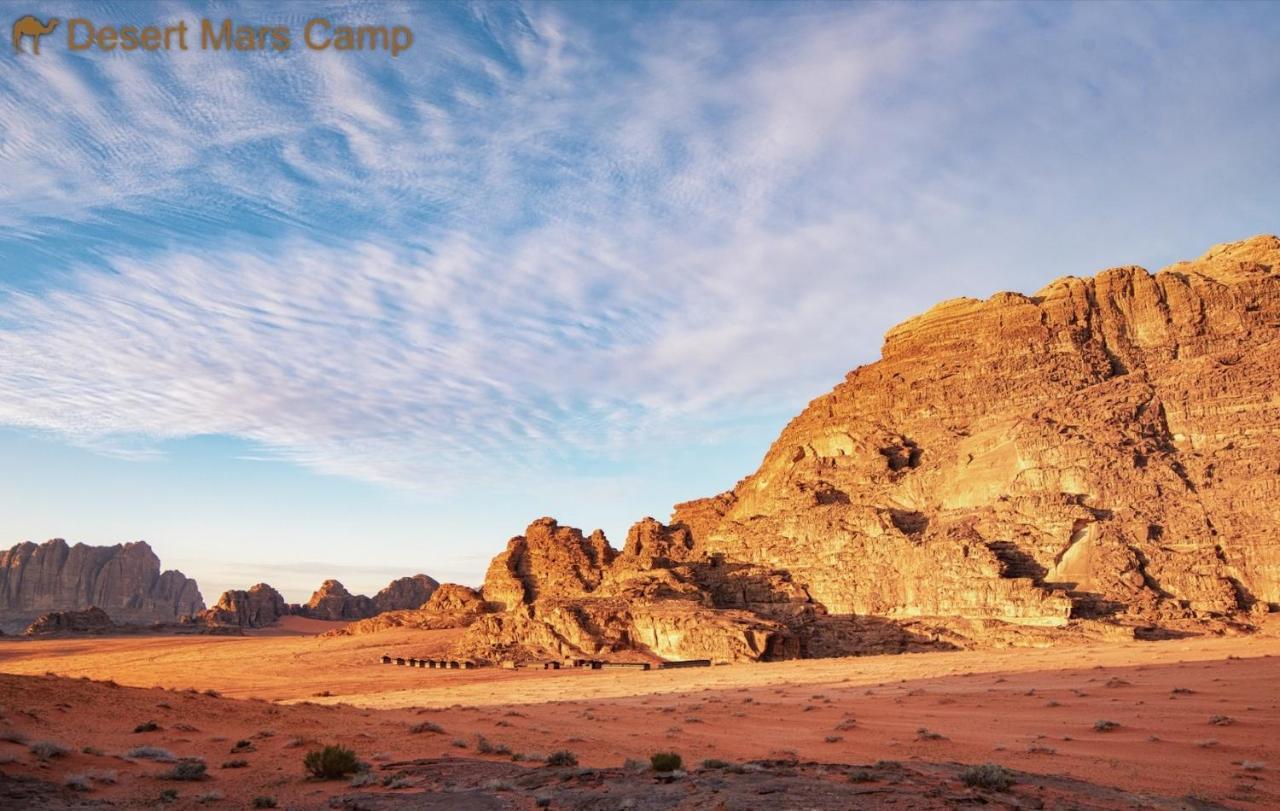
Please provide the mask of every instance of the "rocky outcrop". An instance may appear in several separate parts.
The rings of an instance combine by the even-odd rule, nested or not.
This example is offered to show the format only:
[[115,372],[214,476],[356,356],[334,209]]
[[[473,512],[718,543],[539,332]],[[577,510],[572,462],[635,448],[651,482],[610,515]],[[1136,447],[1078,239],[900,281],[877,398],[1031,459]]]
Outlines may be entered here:
[[60,538],[42,544],[22,543],[0,554],[0,627],[7,631],[21,630],[42,614],[54,611],[76,611],[97,607],[107,612],[117,623],[138,623],[175,622],[204,609],[204,604],[196,582],[177,571],[161,571],[159,559],[145,542],[102,547],[79,544],[71,546]]
[[796,600],[802,606],[789,614],[792,618],[815,610],[801,589],[782,596],[750,590],[739,576],[746,567],[727,568],[722,561],[698,557],[686,528],[665,526],[649,517],[632,527],[622,553],[615,551],[600,530],[585,537],[580,530],[559,525],[553,518],[541,518],[515,539],[490,565],[482,595],[490,612],[471,622],[456,649],[457,655],[484,660],[597,657],[665,659],[711,658],[720,661],[739,661],[799,655],[799,641],[784,621],[787,611],[758,611],[757,599],[773,608]]
[[372,609],[375,614],[391,611],[419,608],[425,604],[439,587],[438,582],[424,574],[409,576],[394,580],[375,595],[372,599]]
[[1280,403],[1275,394],[1276,357],[1280,356],[1280,238],[1263,237],[1216,247],[1200,258],[1152,274],[1138,267],[1114,268],[1091,278],[1061,278],[1031,296],[1010,293],[946,302],[888,332],[880,360],[856,370],[789,423],[757,470],[728,493],[676,506],[672,522],[689,527],[695,551],[786,571],[833,615],[868,615],[899,620],[933,615],[1057,628],[1077,619],[1154,623],[1263,611],[1280,603]]
[[352,595],[338,580],[328,579],[313,594],[307,603],[296,609],[296,613],[313,619],[330,620],[355,620],[367,618],[374,615],[373,601],[369,597],[362,595]]
[[84,610],[51,612],[41,616],[26,629],[26,635],[33,636],[66,633],[104,633],[112,631],[117,627],[106,612],[96,606]]
[[197,621],[210,625],[229,626],[244,628],[258,628],[270,626],[289,613],[289,607],[281,595],[268,584],[259,583],[247,590],[231,590],[223,593],[216,605],[196,616]]
[[327,633],[332,636],[350,636],[368,634],[396,628],[407,628],[423,630],[434,630],[466,627],[491,609],[480,593],[468,587],[449,583],[437,587],[426,602],[418,608],[383,612],[373,617],[355,622]]
[[486,575],[483,591],[486,600],[511,608],[534,601],[544,594],[559,597],[585,596],[598,586],[604,569],[616,554],[599,529],[587,538],[576,528],[559,526],[553,518],[543,517],[532,523],[523,535],[510,539],[506,550],[493,559]]

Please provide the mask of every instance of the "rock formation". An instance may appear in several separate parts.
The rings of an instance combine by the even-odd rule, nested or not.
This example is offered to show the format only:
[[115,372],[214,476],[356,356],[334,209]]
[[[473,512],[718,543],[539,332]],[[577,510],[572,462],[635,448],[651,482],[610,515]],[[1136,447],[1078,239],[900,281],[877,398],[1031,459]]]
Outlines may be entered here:
[[427,601],[418,608],[388,611],[329,632],[327,635],[344,636],[367,634],[394,628],[413,628],[425,630],[466,627],[491,609],[478,592],[468,587],[455,584],[447,583],[438,586]]
[[231,590],[223,593],[215,606],[197,616],[197,620],[211,625],[234,626],[244,628],[257,628],[270,626],[289,613],[289,607],[281,595],[268,584],[259,583],[247,590]]
[[413,576],[400,578],[392,581],[372,598],[372,609],[375,614],[391,611],[417,608],[423,606],[440,586],[438,582],[424,574],[418,574]]
[[1260,237],[1215,248],[1196,261],[1179,263],[1154,275],[1134,266],[1057,280],[1032,296],[1010,293],[946,302],[888,332],[880,360],[854,371],[790,422],[754,473],[726,493],[676,506],[670,527],[648,518],[633,526],[620,553],[598,531],[588,536],[543,517],[514,539],[489,567],[482,594],[492,610],[468,624],[458,653],[493,659],[588,655],[734,660],[995,644],[1040,644],[1077,638],[1133,638],[1171,626],[1219,627],[1280,606],[1280,402],[1273,392],[1280,347],[1280,238]]
[[855,370],[834,390],[816,399],[784,429],[757,471],[725,494],[677,506],[672,521],[690,528],[696,550],[786,571],[832,614],[871,615],[893,619],[941,616],[1058,627],[1080,618],[1155,623],[1262,611],[1280,602],[1280,402],[1274,394],[1280,339],[1280,238],[1262,237],[1215,247],[1197,261],[1177,264],[1153,275],[1138,267],[1111,268],[1092,278],[1063,277],[1031,296],[1009,293],[945,302],[889,331],[880,360]]
[[25,630],[26,635],[31,636],[65,633],[100,633],[112,630],[117,627],[106,612],[96,606],[83,610],[50,612],[42,615]]
[[374,615],[373,602],[369,597],[362,595],[352,595],[338,580],[328,579],[322,583],[306,604],[296,609],[296,613],[315,619],[328,620],[354,620],[367,618]]
[[100,548],[79,543],[70,547],[64,540],[57,539],[38,545],[30,542],[19,544],[0,554],[0,628],[10,632],[23,629],[40,615],[52,611],[77,611],[97,606],[119,623],[175,622],[203,609],[204,603],[196,583],[177,571],[161,571],[159,559],[144,541]]

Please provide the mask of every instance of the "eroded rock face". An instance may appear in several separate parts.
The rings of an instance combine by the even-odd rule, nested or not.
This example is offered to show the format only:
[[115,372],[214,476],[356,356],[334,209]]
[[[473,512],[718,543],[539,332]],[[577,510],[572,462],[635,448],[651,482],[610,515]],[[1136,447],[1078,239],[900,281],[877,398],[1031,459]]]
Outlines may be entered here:
[[259,628],[273,625],[289,613],[289,607],[281,595],[271,585],[259,583],[247,590],[231,590],[223,593],[216,605],[197,616],[198,621],[213,625],[234,626],[244,628]]
[[90,546],[83,544],[68,545],[64,540],[56,539],[40,544],[22,543],[0,554],[0,627],[7,631],[21,630],[42,614],[53,611],[78,611],[97,606],[121,623],[174,622],[202,610],[204,604],[196,582],[177,571],[161,572],[159,559],[145,541],[105,547]]
[[487,660],[583,657],[744,660],[797,655],[798,641],[782,616],[755,610],[757,598],[774,608],[794,598],[807,605],[809,601],[801,589],[782,597],[749,588],[745,578],[719,561],[704,558],[694,547],[689,531],[647,518],[632,527],[622,554],[612,548],[600,530],[588,537],[575,528],[559,526],[552,518],[535,520],[523,536],[515,537],[490,566],[483,593],[489,612],[471,623],[458,647],[458,655]]
[[1274,395],[1280,346],[1280,238],[1261,237],[1216,247],[1194,262],[1182,262],[1153,275],[1137,267],[1114,268],[1091,278],[1061,278],[1031,296],[1008,293],[946,302],[888,332],[881,360],[853,371],[832,391],[816,399],[786,427],[755,472],[726,494],[676,506],[673,521],[689,527],[697,550],[788,572],[830,613],[902,618],[941,615],[1059,627],[1072,618],[1131,618],[1152,621],[1260,610],[1280,602],[1280,400]]
[[51,612],[42,615],[25,630],[26,635],[31,636],[64,633],[83,633],[106,632],[117,627],[106,612],[96,606],[84,610]]
[[603,576],[603,570],[616,554],[600,530],[585,538],[580,529],[559,526],[554,518],[543,517],[532,523],[523,535],[510,539],[507,550],[493,559],[486,575],[483,591],[486,600],[511,608],[533,602],[543,595],[558,597],[584,596],[594,590]]

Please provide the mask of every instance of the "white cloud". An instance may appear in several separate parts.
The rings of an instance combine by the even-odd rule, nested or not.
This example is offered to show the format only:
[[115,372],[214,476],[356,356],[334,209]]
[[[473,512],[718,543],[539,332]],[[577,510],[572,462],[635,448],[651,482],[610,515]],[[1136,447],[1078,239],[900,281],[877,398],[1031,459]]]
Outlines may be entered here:
[[[643,449],[716,440],[739,420],[795,409],[872,354],[886,326],[946,295],[1039,285],[1103,246],[1081,247],[1079,234],[1125,222],[1122,203],[1079,205],[1082,196],[1117,180],[1166,190],[1188,175],[1205,140],[1228,139],[1244,163],[1259,156],[1277,118],[1250,94],[1277,77],[1276,61],[1251,60],[1237,90],[1220,90],[1233,71],[1134,37],[1153,19],[1143,6],[1101,20],[1089,12],[1063,12],[1040,29],[1015,8],[816,6],[809,12],[723,14],[708,22],[694,5],[633,26],[625,50],[567,7],[481,9],[436,37],[419,33],[419,47],[395,63],[300,53],[263,57],[192,52],[166,60],[48,56],[16,61],[0,79],[0,220],[15,240],[75,237],[77,226],[126,211],[164,248],[130,249],[128,236],[96,257],[65,251],[74,277],[56,287],[7,295],[0,341],[0,422],[57,432],[86,445],[146,454],[146,440],[216,433],[245,437],[321,471],[413,486],[568,467],[585,456],[622,459]],[[1127,121],[1164,133],[1181,122],[1174,99],[1209,100],[1225,118],[1184,143],[1164,134],[1162,160],[1137,160],[1148,130],[1108,132],[1108,122]],[[246,212],[271,220],[279,233],[249,239],[240,232]],[[1041,37],[1052,35],[1066,62],[1046,61]],[[1154,16],[1197,44],[1194,27]],[[1096,153],[1069,155],[1076,143],[1097,144]],[[1098,85],[1093,59],[1111,71]],[[1134,244],[1111,235],[1107,249]]]

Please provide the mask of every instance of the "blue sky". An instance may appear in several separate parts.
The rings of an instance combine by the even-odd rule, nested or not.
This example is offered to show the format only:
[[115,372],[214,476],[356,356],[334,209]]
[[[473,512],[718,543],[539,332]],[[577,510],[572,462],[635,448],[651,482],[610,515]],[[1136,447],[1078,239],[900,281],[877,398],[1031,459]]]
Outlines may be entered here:
[[[1129,263],[1157,268],[1222,242],[1280,229],[1280,5],[1263,3],[1195,4],[514,3],[176,4],[46,2],[40,15],[162,25],[205,17],[293,27],[295,46],[286,53],[68,53],[64,28],[45,38],[39,58],[0,49],[0,543],[60,537],[97,544],[146,538],[169,565],[199,579],[206,598],[265,579],[299,600],[330,575],[366,593],[407,572],[475,584],[504,541],[540,515],[607,532],[617,545],[634,519],[667,516],[673,502],[720,492],[751,471],[787,419],[855,366],[875,359],[886,328],[946,297],[1036,290],[1055,277]],[[298,41],[307,18],[410,25],[417,41],[405,54],[308,52]],[[15,19],[32,7],[3,4]]]

